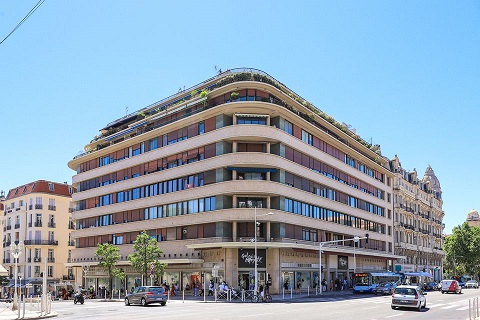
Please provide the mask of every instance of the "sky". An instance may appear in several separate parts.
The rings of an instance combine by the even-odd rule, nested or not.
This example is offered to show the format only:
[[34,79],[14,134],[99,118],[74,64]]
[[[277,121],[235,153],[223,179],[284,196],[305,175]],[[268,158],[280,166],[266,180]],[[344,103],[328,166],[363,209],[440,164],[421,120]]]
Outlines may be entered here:
[[[329,115],[352,126],[363,139],[381,145],[382,154],[390,159],[398,154],[403,168],[417,171],[420,178],[429,164],[440,181],[443,193],[445,233],[465,221],[467,213],[473,208],[480,210],[478,159],[480,155],[476,123],[480,115],[480,1],[280,1],[162,1],[86,0],[78,1],[46,0],[0,47],[0,129],[3,153],[0,159],[0,189],[4,191],[40,179],[71,183],[74,172],[66,166],[106,124],[177,92],[179,88],[188,88],[216,74],[215,67],[223,70],[246,66],[265,71]],[[0,5],[0,41],[5,38],[36,4],[38,0],[1,0]]]

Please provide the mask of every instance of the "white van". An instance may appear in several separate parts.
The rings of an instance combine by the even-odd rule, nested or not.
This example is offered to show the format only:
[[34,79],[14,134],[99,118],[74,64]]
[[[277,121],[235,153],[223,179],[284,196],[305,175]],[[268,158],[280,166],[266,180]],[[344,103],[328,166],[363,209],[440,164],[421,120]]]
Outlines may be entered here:
[[442,294],[450,292],[457,293],[461,293],[461,291],[462,289],[457,280],[442,280],[441,285],[441,290]]

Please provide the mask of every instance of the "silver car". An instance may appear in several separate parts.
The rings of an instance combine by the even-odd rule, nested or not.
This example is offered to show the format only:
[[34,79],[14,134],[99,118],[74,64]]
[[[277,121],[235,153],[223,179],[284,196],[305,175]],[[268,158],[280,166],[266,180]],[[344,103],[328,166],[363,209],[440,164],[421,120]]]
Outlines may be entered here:
[[420,311],[426,307],[426,297],[427,293],[423,293],[422,289],[418,286],[406,285],[400,285],[395,288],[392,298],[391,308],[395,309],[399,307],[414,308]]
[[466,288],[474,288],[478,289],[479,287],[478,282],[475,280],[470,280],[466,282],[465,287]]
[[127,306],[131,304],[139,304],[143,306],[147,306],[148,304],[155,303],[159,303],[163,306],[166,306],[167,296],[165,291],[162,286],[141,286],[136,288],[135,288],[133,292],[129,294],[125,297],[125,305]]

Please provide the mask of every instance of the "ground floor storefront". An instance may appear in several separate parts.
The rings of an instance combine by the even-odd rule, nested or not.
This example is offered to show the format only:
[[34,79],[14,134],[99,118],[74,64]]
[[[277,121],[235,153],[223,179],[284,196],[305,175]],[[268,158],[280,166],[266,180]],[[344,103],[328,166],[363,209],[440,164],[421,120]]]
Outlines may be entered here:
[[[113,279],[112,287],[114,296],[125,293],[142,284],[168,284],[171,294],[181,294],[183,289],[188,294],[201,294],[204,287],[207,291],[211,281],[217,288],[224,280],[229,287],[233,287],[238,290],[253,290],[255,286],[255,277],[257,277],[257,286],[264,286],[268,284],[271,293],[276,294],[288,292],[304,292],[317,290],[321,271],[321,278],[327,281],[327,290],[341,290],[351,286],[353,273],[358,272],[391,270],[396,256],[389,254],[362,253],[357,250],[357,254],[349,248],[343,248],[337,252],[325,250],[322,254],[322,262],[320,267],[318,250],[310,250],[301,248],[259,246],[256,254],[251,242],[233,247],[199,248],[201,252],[200,258],[193,261],[169,259],[162,261],[167,264],[166,268],[161,278],[155,281],[151,278],[145,279],[128,264],[118,266],[124,269],[126,275],[125,279]],[[97,296],[109,296],[109,280],[104,271],[92,262],[87,273],[83,266],[74,266],[77,281],[76,285],[93,290]]]

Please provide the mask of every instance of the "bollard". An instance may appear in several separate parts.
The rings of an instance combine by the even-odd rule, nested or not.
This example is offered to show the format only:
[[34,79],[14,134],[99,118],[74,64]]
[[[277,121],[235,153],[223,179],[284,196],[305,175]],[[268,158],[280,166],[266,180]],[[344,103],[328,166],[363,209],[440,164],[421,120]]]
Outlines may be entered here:
[[476,317],[478,318],[479,315],[478,310],[478,297],[476,297],[477,303],[477,308],[475,309]]
[[282,288],[282,298],[284,301],[285,297],[285,288]]
[[469,320],[473,319],[472,318],[471,311],[472,311],[471,304],[471,299],[469,299]]
[[168,290],[167,293],[167,302],[170,302],[170,290]]
[[214,294],[214,301],[217,302],[217,290],[215,287]]
[[310,287],[308,285],[307,290],[307,296],[309,296],[309,289]]
[[182,289],[182,303],[184,303],[185,299],[185,291],[186,290]]
[[241,301],[244,302],[245,300],[245,291],[243,288],[241,291]]
[[291,294],[291,300],[293,297],[293,287],[290,288]]

